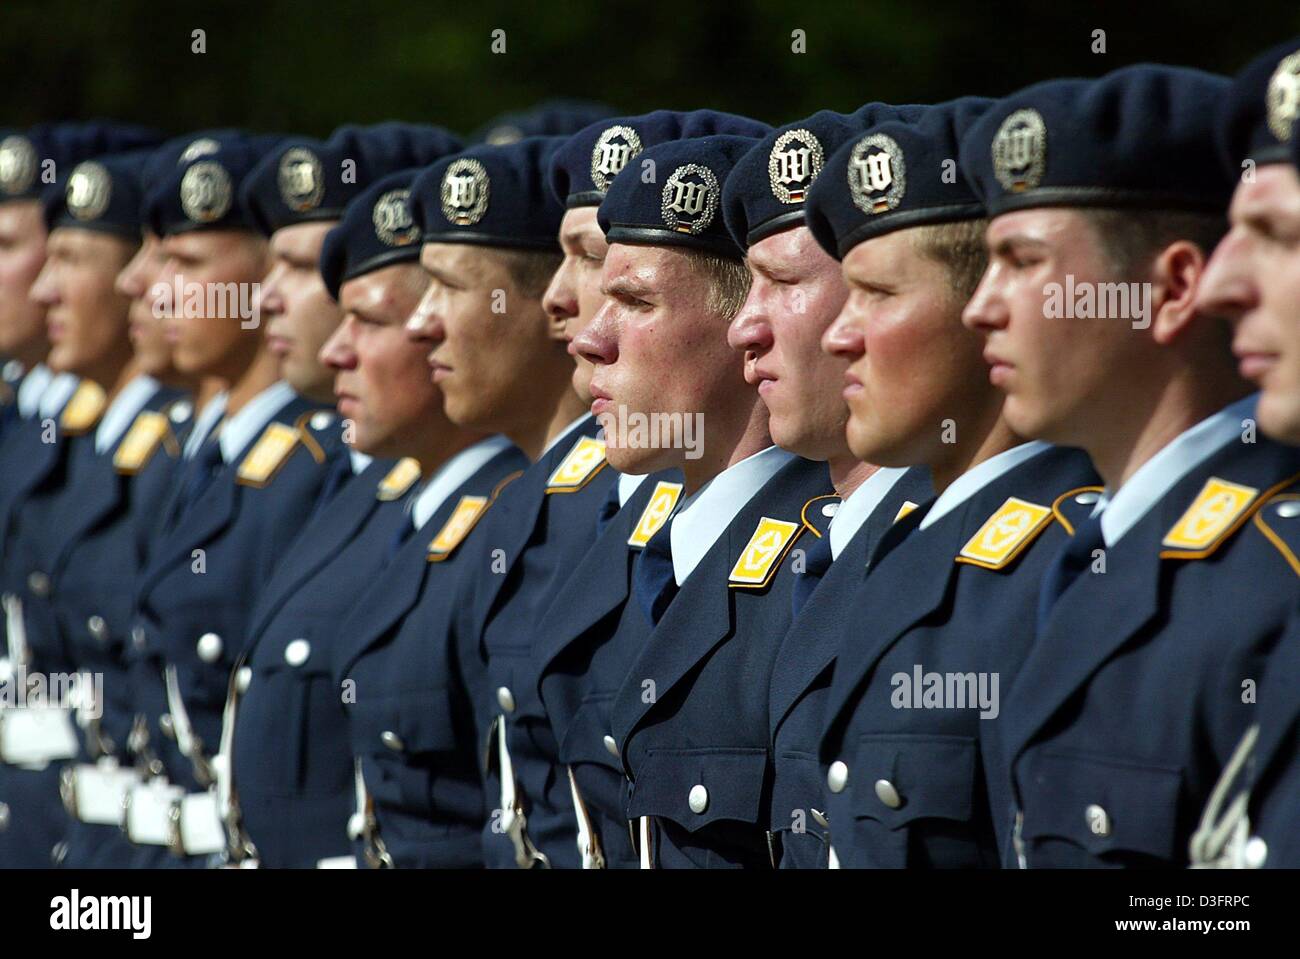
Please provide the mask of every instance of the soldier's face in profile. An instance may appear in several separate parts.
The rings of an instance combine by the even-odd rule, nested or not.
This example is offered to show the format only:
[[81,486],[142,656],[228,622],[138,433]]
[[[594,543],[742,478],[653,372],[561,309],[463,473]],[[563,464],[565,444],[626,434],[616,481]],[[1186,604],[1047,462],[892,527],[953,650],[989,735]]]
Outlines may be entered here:
[[557,348],[548,336],[546,316],[539,299],[519,290],[502,251],[467,244],[425,243],[420,262],[430,277],[428,289],[410,319],[409,331],[429,345],[428,360],[434,384],[440,386],[448,419],[460,426],[488,432],[504,432],[535,417],[536,400],[531,388],[529,371],[538,358]]
[[590,402],[590,383],[594,367],[572,345],[574,338],[588,326],[603,301],[600,285],[601,270],[609,247],[598,224],[596,207],[579,207],[567,211],[562,221],[559,238],[564,257],[543,298],[543,304],[552,323],[553,334],[565,342],[576,364],[573,376],[574,391],[585,401]]
[[161,241],[156,234],[146,230],[141,244],[131,259],[116,277],[116,291],[129,299],[128,324],[129,337],[140,372],[157,378],[166,379],[174,373],[171,347],[167,340],[164,321],[156,316],[153,307],[154,299],[151,290],[166,260]]
[[330,296],[317,267],[324,239],[334,221],[293,224],[276,231],[269,240],[272,266],[261,287],[261,310],[266,329],[268,349],[279,357],[281,375],[298,393],[319,400],[329,400],[332,395],[333,373],[317,359],[322,347],[339,324],[343,312]]
[[420,438],[439,425],[446,430],[440,391],[430,380],[426,358],[428,347],[408,337],[404,326],[424,291],[428,279],[417,263],[400,263],[365,274],[343,283],[339,300],[345,316],[321,350],[320,361],[335,373],[334,388],[340,415],[353,424],[353,447],[374,456],[401,457],[421,448]]
[[821,351],[821,337],[842,309],[848,294],[837,262],[822,250],[806,227],[799,226],[766,238],[749,248],[747,259],[753,282],[744,305],[729,327],[729,344],[743,355],[745,381],[756,387],[770,414],[770,430],[774,443],[809,459],[823,460],[846,453],[845,428],[849,413],[841,394],[847,362],[843,357]]
[[39,202],[24,200],[0,203],[0,355],[14,355],[42,342],[45,336],[43,307],[30,298],[31,287],[41,270],[45,255],[46,233]]
[[[155,283],[173,287],[169,308],[164,310],[168,340],[172,345],[175,368],[188,375],[210,375],[233,381],[240,377],[262,342],[262,327],[243,329],[244,320],[238,315],[239,287],[244,284],[244,300],[267,271],[267,245],[261,237],[245,230],[209,230],[169,235],[161,241],[167,258]],[[183,283],[180,297],[173,294],[177,280]]]
[[134,246],[130,241],[104,233],[72,227],[57,227],[48,237],[46,262],[32,289],[32,296],[45,308],[48,337],[51,347],[47,362],[56,371],[94,377],[107,365],[120,366],[130,353],[127,326],[130,300],[115,290],[116,277],[133,255]]
[[849,409],[847,436],[849,448],[861,460],[889,467],[932,463],[942,445],[944,420],[955,420],[984,405],[988,387],[980,360],[980,339],[963,328],[959,319],[963,304],[954,299],[946,267],[920,252],[912,234],[923,227],[897,231],[857,244],[841,264],[849,292],[843,311],[825,334],[822,347],[849,362],[842,393]]
[[1010,212],[991,220],[986,236],[990,262],[962,317],[966,327],[984,336],[988,380],[1007,395],[1003,416],[1017,435],[1079,446],[1111,418],[1111,411],[1132,405],[1131,389],[1116,386],[1141,382],[1142,371],[1158,351],[1148,329],[1135,328],[1136,317],[1079,315],[1069,291],[1102,290],[1102,285],[1135,279],[1118,276],[1089,220],[1077,210],[1046,208]]
[[1300,443],[1300,178],[1291,164],[1275,163],[1257,168],[1253,182],[1242,182],[1236,189],[1230,211],[1231,229],[1212,254],[1196,303],[1205,312],[1228,317],[1234,326],[1233,349],[1240,374],[1262,390],[1256,418],[1267,435],[1294,444]]
[[642,473],[684,464],[685,442],[670,430],[660,431],[670,439],[653,449],[622,434],[622,424],[634,430],[639,419],[657,414],[681,414],[676,421],[702,412],[706,431],[714,418],[753,415],[753,389],[744,383],[742,364],[727,344],[726,320],[710,307],[711,281],[689,254],[672,248],[614,243],[609,249],[602,278],[605,301],[588,328],[575,339],[575,348],[596,366],[591,383],[592,409],[604,428],[609,463],[622,472]]

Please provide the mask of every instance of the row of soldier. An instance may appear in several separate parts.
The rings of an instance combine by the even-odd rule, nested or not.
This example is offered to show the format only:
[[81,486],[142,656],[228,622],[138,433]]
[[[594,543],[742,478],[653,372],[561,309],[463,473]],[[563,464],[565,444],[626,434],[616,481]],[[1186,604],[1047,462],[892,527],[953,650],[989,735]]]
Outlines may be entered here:
[[215,130],[163,142],[148,129],[61,123],[8,133],[0,144],[0,353],[9,358],[0,433],[0,534],[7,650],[0,707],[0,866],[723,867],[1280,866],[1300,864],[1300,619],[1300,297],[1300,40],[1264,53],[1232,80],[1185,68],[1142,64],[1088,80],[1047,80],[1003,98],[821,112],[780,127],[709,110],[617,117],[572,103],[521,117],[522,138],[468,147],[441,128],[401,123],[342,127],[325,140]]

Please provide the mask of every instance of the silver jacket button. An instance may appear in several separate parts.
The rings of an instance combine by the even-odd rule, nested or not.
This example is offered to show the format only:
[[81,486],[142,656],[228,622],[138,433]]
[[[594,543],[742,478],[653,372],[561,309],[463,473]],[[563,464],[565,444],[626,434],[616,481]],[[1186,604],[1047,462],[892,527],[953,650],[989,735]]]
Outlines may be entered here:
[[1300,501],[1294,500],[1288,500],[1278,504],[1276,508],[1276,512],[1279,517],[1286,518],[1293,518],[1300,515]]
[[1085,819],[1091,833],[1100,837],[1110,836],[1111,831],[1111,825],[1108,813],[1103,807],[1097,804],[1089,804],[1085,810]]
[[40,571],[35,571],[30,573],[27,579],[27,584],[32,594],[37,597],[43,598],[48,597],[51,591],[51,584],[49,576],[45,573]]
[[831,764],[828,771],[827,780],[828,787],[832,793],[838,794],[842,792],[846,786],[849,772],[847,765],[843,761],[837,760]]
[[515,710],[516,706],[515,700],[511,691],[508,687],[502,686],[497,689],[497,700],[502,710],[506,713],[511,713]]
[[875,781],[874,788],[877,798],[887,807],[891,809],[899,809],[902,804],[902,799],[895,786],[889,780],[882,779]]
[[1100,498],[1100,494],[1095,491],[1086,491],[1078,494],[1074,497],[1075,502],[1080,505],[1091,505],[1097,503]]
[[404,744],[401,738],[395,733],[389,730],[386,730],[382,732],[380,737],[381,741],[386,747],[395,752],[402,752],[404,749]]
[[691,810],[697,814],[702,814],[708,808],[709,798],[708,792],[705,786],[700,783],[692,787],[688,795],[688,803]]
[[330,426],[334,418],[333,414],[323,410],[313,414],[310,419],[310,426],[316,430],[323,430]]
[[198,640],[196,646],[198,656],[204,663],[214,663],[220,659],[224,646],[221,637],[214,633],[204,633]]
[[302,666],[308,660],[311,650],[310,644],[306,639],[298,638],[286,645],[284,652],[284,660],[290,665],[296,667]]
[[236,676],[236,688],[241,694],[247,691],[251,683],[252,675],[252,669],[248,666],[242,666],[239,670]]
[[605,747],[610,754],[616,757],[620,755],[617,743],[613,736],[608,734],[603,737],[603,742]]
[[131,639],[133,647],[137,650],[143,650],[146,644],[146,633],[142,626],[134,626],[131,631]]
[[1267,845],[1264,839],[1258,836],[1254,836],[1247,841],[1243,850],[1243,862],[1247,868],[1257,869],[1263,867],[1268,853]]
[[103,643],[107,641],[108,637],[108,628],[106,622],[102,616],[96,615],[91,615],[87,621],[87,628],[91,636],[98,642]]

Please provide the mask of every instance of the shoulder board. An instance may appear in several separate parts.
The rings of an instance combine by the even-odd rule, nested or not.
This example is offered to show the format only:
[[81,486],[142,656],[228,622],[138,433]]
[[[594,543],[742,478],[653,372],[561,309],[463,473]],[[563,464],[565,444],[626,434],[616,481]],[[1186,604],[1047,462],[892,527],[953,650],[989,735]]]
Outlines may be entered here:
[[171,433],[170,426],[167,416],[160,412],[150,411],[142,411],[137,416],[115,451],[113,465],[118,474],[132,476],[147,464],[157,449]]
[[954,561],[995,570],[1007,567],[1053,520],[1053,509],[1010,496],[989,518],[963,547]]
[[376,498],[381,501],[393,501],[404,495],[419,478],[421,474],[421,467],[417,460],[411,457],[405,457],[398,461],[379,483],[377,487]]
[[606,465],[604,441],[589,437],[581,437],[575,443],[547,481],[546,493],[571,493],[581,489]]
[[60,427],[66,435],[77,436],[85,433],[95,426],[103,412],[106,405],[106,393],[98,384],[83,380],[79,385],[65,406],[60,418]]
[[1169,531],[1162,542],[1161,558],[1196,559],[1208,557],[1236,532],[1268,494],[1262,495],[1258,488],[1235,483],[1216,477],[1210,477],[1192,502]]
[[254,446],[241,462],[237,474],[237,483],[258,488],[266,487],[287,459],[301,437],[301,431],[278,422],[272,422],[266,428]]
[[1296,574],[1300,577],[1300,493],[1290,492],[1273,496],[1256,511],[1253,520],[1254,524],[1278,551]]
[[768,584],[783,557],[804,528],[802,524],[763,516],[760,519],[755,530],[730,573],[728,585],[733,588],[763,588]]
[[628,540],[627,545],[634,547],[644,548],[655,534],[662,528],[677,506],[684,484],[662,481],[658,481],[654,490]]
[[909,500],[905,500],[898,510],[891,523],[896,523],[918,508],[920,504]]
[[300,440],[318,464],[322,464],[328,459],[324,449],[314,433],[322,433],[330,428],[337,418],[333,412],[326,410],[314,410],[303,413],[295,422],[295,429],[298,433]]
[[835,493],[817,496],[807,501],[801,511],[801,520],[803,525],[819,538],[828,535],[831,522],[833,518],[842,504],[841,498]]
[[472,530],[491,503],[487,497],[466,495],[461,497],[450,516],[429,544],[427,558],[429,562],[439,562],[448,558]]
[[1055,499],[1052,505],[1052,514],[1072,537],[1078,525],[1090,516],[1104,489],[1099,486],[1092,485],[1070,490]]

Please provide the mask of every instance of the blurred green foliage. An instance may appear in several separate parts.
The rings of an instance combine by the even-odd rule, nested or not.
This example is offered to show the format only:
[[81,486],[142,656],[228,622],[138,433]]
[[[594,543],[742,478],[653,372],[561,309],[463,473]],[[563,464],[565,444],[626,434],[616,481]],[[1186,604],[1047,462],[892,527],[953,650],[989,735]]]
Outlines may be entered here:
[[[599,99],[629,113],[662,107],[715,107],[782,123],[822,108],[851,109],[869,100],[926,102],[971,93],[998,95],[1051,75],[1095,75],[1128,63],[1163,60],[1231,73],[1261,49],[1300,33],[1300,8],[1291,2],[1196,4],[1159,2],[1086,4],[1010,2],[996,4],[862,0],[756,0],[752,2],[509,2],[478,0],[453,4],[416,0],[186,3],[163,0],[0,0],[0,125],[21,126],[42,120],[109,116],[153,124],[173,132],[224,125],[321,135],[340,123],[396,118],[433,122],[466,132],[501,112],[555,96]],[[206,53],[192,53],[192,30],[206,31]],[[505,30],[506,53],[492,53],[492,30]],[[794,30],[806,31],[806,53],[792,52]],[[1094,30],[1105,30],[1106,53],[1093,53]]]

